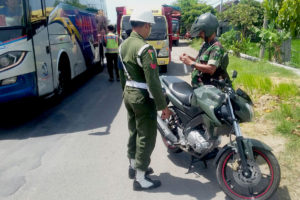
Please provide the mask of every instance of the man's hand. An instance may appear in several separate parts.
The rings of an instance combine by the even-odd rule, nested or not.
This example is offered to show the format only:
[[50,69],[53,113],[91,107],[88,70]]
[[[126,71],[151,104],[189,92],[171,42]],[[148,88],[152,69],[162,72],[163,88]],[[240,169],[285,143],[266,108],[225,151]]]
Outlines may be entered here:
[[185,53],[184,53],[179,57],[180,59],[184,64],[189,65],[193,64],[194,61],[192,60],[190,56],[189,56]]
[[161,117],[163,120],[168,119],[169,119],[170,116],[174,114],[173,113],[167,106],[166,108],[162,110],[162,114]]

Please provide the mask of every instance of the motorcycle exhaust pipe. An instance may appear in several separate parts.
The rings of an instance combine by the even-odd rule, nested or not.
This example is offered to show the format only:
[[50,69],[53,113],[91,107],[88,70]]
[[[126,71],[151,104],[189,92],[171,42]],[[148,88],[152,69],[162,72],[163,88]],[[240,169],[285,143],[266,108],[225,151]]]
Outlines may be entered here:
[[171,142],[174,143],[178,142],[178,139],[176,137],[168,127],[168,125],[163,121],[159,115],[157,115],[158,128],[162,136]]

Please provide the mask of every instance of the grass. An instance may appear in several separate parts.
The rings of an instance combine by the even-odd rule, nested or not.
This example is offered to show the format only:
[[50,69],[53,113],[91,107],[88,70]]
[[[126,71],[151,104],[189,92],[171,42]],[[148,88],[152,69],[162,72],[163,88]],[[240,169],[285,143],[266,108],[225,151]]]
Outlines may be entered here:
[[245,60],[232,56],[230,56],[230,60],[228,68],[228,72],[231,73],[232,70],[236,70],[240,74],[239,76],[243,74],[250,74],[258,76],[263,76],[261,75],[267,76],[282,77],[295,78],[299,77],[292,72],[288,70],[281,68],[275,66],[263,61],[256,62],[248,61],[250,60]]
[[[299,58],[300,52],[300,39],[292,39],[291,46],[291,61],[288,63],[287,64],[296,68],[300,68],[300,56]],[[250,49],[245,53],[251,56],[258,57],[259,57],[260,49],[258,43],[249,43],[251,44],[247,47]],[[269,53],[267,49],[265,51],[264,59],[267,60],[268,60],[268,55]]]
[[291,56],[291,65],[297,67],[295,68],[300,68],[300,55],[299,57],[300,53],[300,39],[294,39],[293,41],[292,39]]

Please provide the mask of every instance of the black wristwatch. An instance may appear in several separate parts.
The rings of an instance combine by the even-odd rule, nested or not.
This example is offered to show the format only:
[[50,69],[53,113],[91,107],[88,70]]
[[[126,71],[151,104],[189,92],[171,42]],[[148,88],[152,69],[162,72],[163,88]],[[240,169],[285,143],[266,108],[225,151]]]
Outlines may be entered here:
[[192,69],[195,69],[196,67],[196,62],[194,62],[191,66]]

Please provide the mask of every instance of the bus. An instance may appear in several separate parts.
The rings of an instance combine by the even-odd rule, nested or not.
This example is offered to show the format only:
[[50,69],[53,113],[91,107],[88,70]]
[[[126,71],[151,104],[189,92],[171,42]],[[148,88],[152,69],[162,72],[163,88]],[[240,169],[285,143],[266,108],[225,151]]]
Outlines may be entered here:
[[[0,103],[4,103],[23,99],[29,97],[43,97],[55,94],[60,95],[64,94],[66,87],[70,81],[91,67],[99,67],[98,42],[95,13],[64,3],[63,0],[3,0],[0,6]],[[14,15],[8,5],[8,1],[13,2],[16,9]]]

